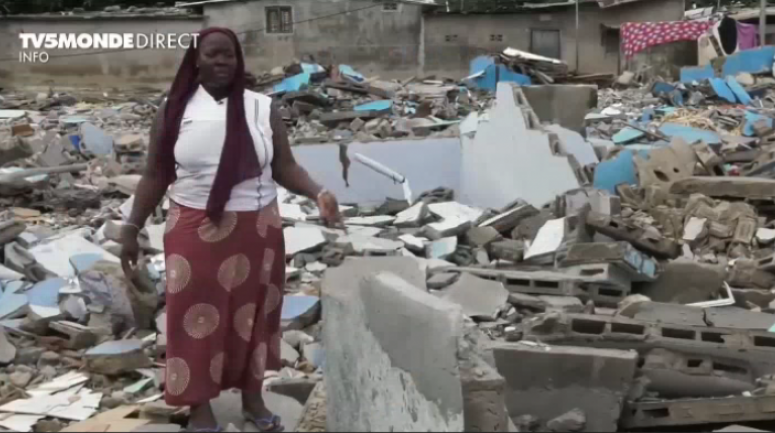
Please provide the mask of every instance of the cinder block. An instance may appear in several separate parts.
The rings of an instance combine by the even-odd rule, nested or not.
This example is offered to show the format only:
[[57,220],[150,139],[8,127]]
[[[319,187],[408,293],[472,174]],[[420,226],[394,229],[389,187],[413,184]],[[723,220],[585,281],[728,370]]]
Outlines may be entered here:
[[572,296],[582,294],[581,285],[583,279],[558,272],[538,271],[533,272],[521,271],[504,271],[474,268],[454,268],[455,271],[467,272],[482,278],[502,282],[509,292],[521,293],[551,295],[562,296]]
[[593,242],[591,243],[578,243],[571,246],[561,265],[565,267],[587,264],[606,263],[618,264],[622,269],[627,270],[631,276],[631,280],[636,282],[653,281],[657,276],[660,269],[657,260],[637,250],[627,242]]
[[709,356],[748,363],[756,377],[775,373],[775,335],[766,331],[676,325],[670,324],[651,323],[619,317],[610,317],[595,315],[546,313],[523,322],[521,331],[527,336],[533,336],[546,343],[604,348],[634,349],[644,353],[657,348],[661,348],[694,356]]
[[644,356],[645,361],[640,371],[642,375],[649,379],[647,390],[658,393],[661,398],[688,398],[725,397],[731,395],[739,395],[747,391],[753,391],[756,387],[754,374],[748,363],[709,356],[692,356],[662,349],[654,349]]
[[646,428],[666,426],[695,425],[721,423],[775,420],[775,396],[769,395],[746,397],[730,397],[724,398],[630,403],[622,419],[622,427],[627,428]]
[[506,402],[512,421],[523,415],[534,415],[544,423],[576,408],[583,410],[587,419],[586,431],[617,431],[617,422],[636,370],[637,352],[579,347],[551,347],[549,351],[544,347],[519,343],[494,343],[491,347],[498,371],[507,381]]

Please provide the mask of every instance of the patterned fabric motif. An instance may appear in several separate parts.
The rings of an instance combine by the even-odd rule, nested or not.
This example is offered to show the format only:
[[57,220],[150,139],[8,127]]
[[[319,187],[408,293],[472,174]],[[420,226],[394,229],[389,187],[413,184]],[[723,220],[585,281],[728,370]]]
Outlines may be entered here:
[[281,220],[276,202],[257,212],[226,212],[218,225],[207,219],[204,211],[174,204],[170,211],[165,238],[166,265],[168,274],[167,300],[167,360],[165,402],[175,406],[198,405],[218,396],[222,390],[237,388],[249,392],[261,391],[265,371],[280,369],[280,319],[285,271],[284,263],[285,251]]
[[714,23],[711,21],[677,21],[675,22],[634,22],[622,23],[620,31],[622,48],[626,58],[630,58],[635,54],[649,47],[678,41],[689,40],[696,40],[710,28]]

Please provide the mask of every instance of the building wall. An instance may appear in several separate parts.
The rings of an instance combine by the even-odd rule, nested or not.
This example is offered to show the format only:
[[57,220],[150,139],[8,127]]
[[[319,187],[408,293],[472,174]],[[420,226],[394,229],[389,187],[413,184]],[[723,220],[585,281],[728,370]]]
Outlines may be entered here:
[[696,41],[680,41],[676,42],[652,47],[636,54],[630,59],[624,61],[624,70],[628,70],[642,74],[645,79],[658,77],[669,80],[671,79],[677,81],[680,77],[680,71],[682,67],[689,66],[696,66],[698,63],[698,46]]
[[[322,64],[349,64],[365,75],[379,75],[384,78],[398,78],[415,75],[418,71],[422,22],[421,5],[398,4],[398,11],[383,11],[382,3],[371,0],[264,0],[205,5],[206,25],[227,26],[242,34],[248,68],[256,73],[291,63],[294,59],[305,60],[314,60]],[[265,32],[266,22],[265,8],[272,6],[292,6],[293,34],[272,34]]]
[[199,31],[202,26],[203,17],[183,17],[176,19],[142,16],[131,18],[37,17],[17,17],[0,19],[0,87],[11,87],[23,85],[56,86],[82,86],[107,88],[131,85],[168,85],[175,73],[183,54],[184,49],[166,50],[138,50],[86,55],[73,55],[89,51],[105,51],[101,50],[44,50],[51,56],[47,63],[23,63],[18,60],[22,47],[18,32],[37,33],[186,33]]
[[[456,77],[467,75],[469,71],[469,62],[478,55],[500,51],[508,47],[530,51],[531,29],[559,30],[562,58],[574,71],[576,63],[575,11],[572,7],[523,14],[425,14],[425,73]],[[580,73],[619,73],[620,56],[615,42],[605,42],[603,25],[616,26],[623,22],[646,21],[673,21],[682,19],[684,11],[683,0],[648,0],[602,9],[595,4],[581,4],[579,18],[579,51],[578,68]]]

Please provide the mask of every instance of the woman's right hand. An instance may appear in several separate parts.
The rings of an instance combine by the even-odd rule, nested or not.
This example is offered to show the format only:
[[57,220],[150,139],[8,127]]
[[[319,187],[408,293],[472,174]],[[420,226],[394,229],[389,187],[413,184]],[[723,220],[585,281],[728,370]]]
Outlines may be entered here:
[[122,227],[121,238],[121,243],[122,247],[120,256],[122,267],[126,277],[130,279],[133,278],[139,254],[140,248],[138,241],[139,230],[135,226],[126,224]]

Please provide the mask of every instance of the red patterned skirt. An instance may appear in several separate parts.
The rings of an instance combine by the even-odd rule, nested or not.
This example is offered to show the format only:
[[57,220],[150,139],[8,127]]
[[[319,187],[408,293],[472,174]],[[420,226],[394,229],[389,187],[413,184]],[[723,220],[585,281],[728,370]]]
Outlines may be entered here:
[[203,404],[218,396],[222,390],[237,388],[249,392],[261,391],[265,370],[280,370],[280,323],[285,277],[285,246],[278,206],[275,202],[258,212],[225,212],[217,226],[206,217],[205,211],[172,204],[169,214],[164,238],[167,276],[166,302],[167,306],[167,358],[165,399],[167,404],[178,406]]

